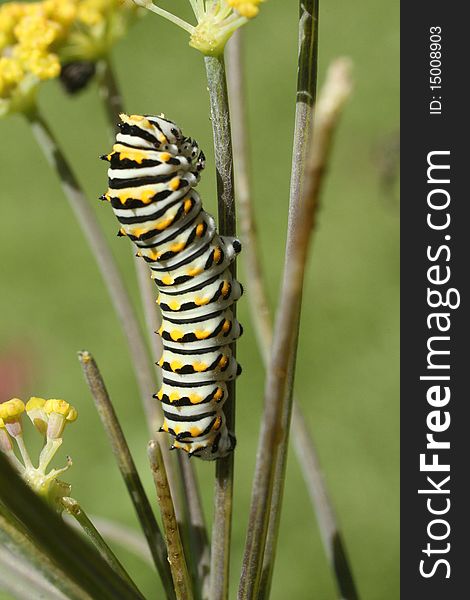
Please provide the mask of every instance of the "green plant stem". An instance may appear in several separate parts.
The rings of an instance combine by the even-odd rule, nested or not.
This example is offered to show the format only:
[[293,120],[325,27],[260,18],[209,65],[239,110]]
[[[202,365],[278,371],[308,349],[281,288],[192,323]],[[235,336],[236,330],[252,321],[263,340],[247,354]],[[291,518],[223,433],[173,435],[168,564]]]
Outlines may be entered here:
[[[64,523],[19,477],[0,452],[0,530],[20,552],[24,550],[38,569],[43,565],[41,572],[46,577],[55,570],[60,581],[51,581],[69,597],[74,600],[87,600],[98,598],[102,600],[138,600],[142,597],[114,572],[98,553],[73,530]],[[19,521],[27,534],[14,526],[13,521]],[[70,581],[71,585],[67,592],[61,585]],[[13,520],[8,516],[13,514]]]
[[[0,563],[10,558],[16,568],[16,578],[13,570],[0,571],[0,582],[4,581],[9,587],[14,586],[18,591],[22,592],[21,583],[30,584],[37,590],[51,589],[51,599],[55,590],[61,599],[67,597],[73,600],[89,600],[88,594],[71,580],[68,575],[51,561],[48,555],[43,552],[30,538],[26,530],[6,508],[0,504]],[[11,577],[7,579],[4,575],[9,573]],[[15,581],[17,577],[21,579],[19,583]]]
[[[257,226],[252,196],[249,138],[242,50],[243,33],[241,29],[234,35],[227,48],[228,79],[233,128],[233,141],[235,161],[235,176],[240,217],[240,226],[244,250],[243,257],[247,274],[248,302],[263,361],[268,364],[272,338],[272,323],[257,233]],[[349,565],[343,540],[330,497],[322,474],[316,449],[298,402],[294,394],[292,419],[293,445],[317,518],[325,550],[342,597],[349,599],[357,598],[351,569]],[[302,135],[302,126],[308,115],[308,108],[315,93],[312,69],[315,65],[316,45],[314,35],[314,16],[310,12],[315,9],[313,3],[304,3],[300,17],[299,32],[300,56],[298,101],[302,104],[296,135]],[[263,585],[271,580],[274,563],[278,524],[278,499],[282,489],[285,461],[285,455],[278,460],[272,504],[275,515],[270,521],[265,552],[261,596],[266,598],[269,594],[269,587]],[[296,159],[304,156],[305,150],[298,146]],[[296,169],[297,177],[301,170]],[[304,135],[304,147],[307,142]]]
[[[233,163],[231,133],[227,88],[223,56],[206,57],[205,62],[210,101],[217,180],[218,210],[218,226],[219,234],[225,236],[234,236],[236,232],[236,220],[233,175]],[[234,453],[230,453],[226,458],[220,459],[216,462],[216,476],[214,500],[214,514],[211,550],[211,600],[224,600],[228,595],[233,497]],[[235,406],[236,394],[235,381],[228,382],[228,399],[224,406],[224,410],[227,426],[230,431],[235,432]],[[231,265],[232,275],[236,276],[235,261]],[[234,357],[236,354],[236,345],[232,344],[231,348]],[[235,318],[235,305],[233,305],[233,312]]]
[[67,600],[67,597],[58,588],[53,585],[29,562],[22,557],[12,545],[11,549],[7,547],[8,541],[8,537],[3,538],[0,532],[0,539],[2,539],[2,545],[0,545],[0,588],[4,587],[13,597],[28,600],[34,597],[34,594],[38,595],[49,600]]
[[[199,494],[194,494],[194,489],[197,485],[195,469],[185,454],[178,453],[177,458],[169,452],[168,437],[167,433],[154,433],[153,437],[160,442],[176,516],[178,523],[183,524],[187,531],[191,552],[186,552],[196,558],[198,564],[199,582],[203,584],[207,580],[206,563],[210,556],[201,500]],[[161,323],[161,316],[155,302],[155,285],[151,279],[148,267],[142,259],[135,258],[136,270],[146,325],[153,357],[156,361],[162,354],[162,344],[160,336],[156,335]],[[100,69],[101,76],[99,80],[100,94],[104,103],[111,135],[114,136],[119,116],[124,110],[120,87],[109,56],[103,59]],[[178,468],[183,491],[181,495],[177,477],[174,467],[174,460],[178,460]],[[162,379],[157,367],[158,381]]]
[[150,441],[148,447],[148,455],[155,486],[163,523],[168,554],[168,561],[170,565],[177,600],[193,600],[193,594],[182,543],[181,540],[169,486],[165,470],[160,467],[163,463],[160,446],[157,441]]
[[82,530],[93,544],[104,559],[121,577],[122,579],[127,581],[129,585],[135,587],[136,593],[141,594],[123,566],[111,549],[106,543],[86,513],[80,505],[75,499],[65,496],[62,500],[62,505],[67,514],[73,517],[80,526]]
[[172,579],[167,559],[167,549],[153,512],[139,476],[131,454],[99,370],[93,358],[89,352],[83,351],[78,354],[84,375],[95,403],[99,415],[111,445],[118,466],[127,488],[149,546],[156,567],[159,573],[168,598],[174,598]]
[[154,392],[154,378],[148,363],[147,349],[141,332],[140,327],[127,291],[106,240],[101,230],[97,220],[73,171],[66,159],[57,140],[41,114],[36,110],[27,115],[31,128],[41,150],[52,168],[58,175],[63,191],[87,240],[95,258],[127,340],[148,423],[151,434],[158,429],[159,418],[156,404],[151,397]]

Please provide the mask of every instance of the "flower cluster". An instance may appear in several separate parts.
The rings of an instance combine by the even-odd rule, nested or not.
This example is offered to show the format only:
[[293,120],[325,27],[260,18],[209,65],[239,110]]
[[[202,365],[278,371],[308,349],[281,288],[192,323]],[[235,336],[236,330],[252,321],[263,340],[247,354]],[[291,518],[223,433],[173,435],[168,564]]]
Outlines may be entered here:
[[[76,420],[78,415],[74,407],[65,401],[57,399],[46,400],[42,398],[32,397],[25,405],[22,400],[15,398],[0,404],[0,451],[4,453],[28,485],[37,493],[43,497],[58,511],[63,510],[61,499],[70,496],[71,486],[57,478],[71,466],[71,459],[67,458],[67,465],[60,469],[52,469],[47,473],[48,467],[62,443],[63,432],[67,424]],[[37,468],[33,464],[23,438],[23,424],[22,419],[25,411],[34,426],[44,437],[44,444],[39,456]],[[21,461],[16,455],[13,439],[21,455]]]
[[226,43],[231,36],[238,28],[247,23],[249,19],[256,17],[259,12],[259,4],[265,0],[189,0],[198,24],[194,26],[165,10],[158,7],[150,0],[133,0],[137,5],[142,6],[171,21],[190,33],[190,45],[207,56],[216,56],[222,54]]
[[136,13],[136,8],[130,0],[44,0],[40,2],[29,3],[23,2],[9,2],[0,6],[0,116],[8,112],[28,110],[34,101],[34,94],[40,81],[57,78],[61,71],[61,65],[68,62],[79,60],[95,61],[106,54],[117,39],[124,34],[130,21]]

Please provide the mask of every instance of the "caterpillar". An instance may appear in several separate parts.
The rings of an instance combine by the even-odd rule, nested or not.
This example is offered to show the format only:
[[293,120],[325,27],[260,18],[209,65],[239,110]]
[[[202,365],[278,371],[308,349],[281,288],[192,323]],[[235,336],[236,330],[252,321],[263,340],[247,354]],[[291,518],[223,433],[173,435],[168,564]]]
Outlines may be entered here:
[[235,448],[235,436],[228,430],[222,408],[228,397],[227,382],[240,374],[241,368],[232,354],[230,344],[242,334],[242,327],[233,315],[232,306],[244,293],[241,284],[232,276],[230,266],[242,248],[238,239],[218,235],[213,217],[203,210],[200,197],[195,189],[205,165],[205,158],[196,141],[183,135],[179,127],[162,116],[123,115],[112,151],[101,158],[111,163],[108,170],[109,187],[101,199],[109,201],[120,224],[118,236],[127,236],[138,248],[137,254],[148,263],[158,289],[158,302],[162,315],[162,324],[158,334],[162,337],[163,353],[158,365],[162,368],[162,386],[155,396],[163,405],[164,418],[161,430],[169,433],[174,439],[172,448],[179,448],[191,455],[210,461],[226,456]]

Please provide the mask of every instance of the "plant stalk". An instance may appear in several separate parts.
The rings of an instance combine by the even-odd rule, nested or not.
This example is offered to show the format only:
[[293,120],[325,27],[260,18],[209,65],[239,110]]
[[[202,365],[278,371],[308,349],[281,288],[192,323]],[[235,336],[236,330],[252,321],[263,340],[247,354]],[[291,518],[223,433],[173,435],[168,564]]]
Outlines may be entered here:
[[193,600],[193,594],[185,557],[175,513],[170,490],[165,470],[161,468],[163,463],[160,446],[157,441],[151,440],[148,446],[148,455],[162,517],[168,554],[168,560],[172,574],[175,592],[177,600]]
[[80,505],[75,499],[68,497],[64,497],[61,502],[64,509],[70,516],[74,518],[81,528],[84,533],[93,544],[103,558],[119,575],[123,580],[127,581],[129,585],[135,587],[136,593],[140,593],[135,584],[119,560],[102,537],[86,513]]
[[[224,60],[223,56],[205,56],[205,63],[210,100],[217,182],[218,210],[218,226],[219,234],[225,236],[234,236],[236,232],[236,220],[233,175],[233,163],[230,118]],[[233,501],[234,453],[230,453],[226,458],[220,459],[216,462],[216,476],[214,500],[214,514],[211,550],[211,600],[225,600],[228,596],[231,533]],[[235,407],[236,393],[235,380],[228,382],[228,398],[224,406],[224,410],[227,426],[230,431],[235,432]],[[231,266],[232,276],[236,277],[236,267],[234,261]],[[236,354],[236,345],[232,344],[231,348],[234,357]],[[235,317],[235,304],[232,309]]]

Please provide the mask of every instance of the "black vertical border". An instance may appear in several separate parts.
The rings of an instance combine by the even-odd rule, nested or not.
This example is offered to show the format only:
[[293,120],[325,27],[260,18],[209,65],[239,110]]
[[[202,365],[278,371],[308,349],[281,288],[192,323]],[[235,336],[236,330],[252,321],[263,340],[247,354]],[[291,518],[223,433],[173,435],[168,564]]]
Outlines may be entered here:
[[[469,77],[470,31],[464,3],[429,0],[425,2],[401,2],[401,177],[402,214],[401,219],[401,600],[451,600],[470,596],[466,584],[467,576],[470,572],[470,534],[468,510],[470,506],[470,396],[466,378],[470,370],[469,284],[470,278],[470,224],[469,215],[470,141],[468,85]],[[451,526],[449,538],[441,542],[430,541],[426,529],[433,517],[426,509],[426,496],[417,494],[426,485],[426,474],[419,471],[419,455],[426,450],[426,417],[431,408],[425,400],[429,382],[420,381],[419,376],[426,374],[427,354],[426,342],[431,333],[427,327],[426,318],[431,309],[427,306],[427,270],[430,265],[426,256],[427,245],[437,247],[446,242],[450,248],[451,287],[459,289],[461,297],[460,308],[448,311],[453,322],[450,330],[451,400],[447,408],[451,414],[451,426],[440,438],[452,442],[447,455],[451,465],[450,492],[451,509],[445,517]],[[426,176],[428,151],[450,149],[451,183],[447,188],[451,194],[451,225],[447,232],[435,232],[427,227],[427,195],[430,189]],[[431,27],[442,27],[442,93],[431,92],[429,86],[429,36]],[[429,541],[437,549],[450,542],[449,554],[433,555],[436,560],[441,557],[449,560],[451,571],[449,580],[445,578],[446,570],[441,564],[433,577],[426,579],[419,574],[420,559],[427,559],[427,568],[433,563],[422,551]],[[442,115],[430,115],[428,107],[433,94],[442,96]],[[438,482],[445,474],[436,472],[435,478]],[[444,241],[444,233],[451,236],[451,241]],[[446,455],[441,451],[441,463]]]

